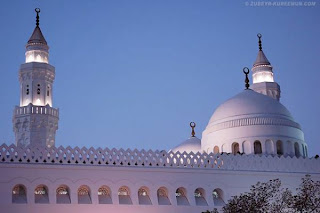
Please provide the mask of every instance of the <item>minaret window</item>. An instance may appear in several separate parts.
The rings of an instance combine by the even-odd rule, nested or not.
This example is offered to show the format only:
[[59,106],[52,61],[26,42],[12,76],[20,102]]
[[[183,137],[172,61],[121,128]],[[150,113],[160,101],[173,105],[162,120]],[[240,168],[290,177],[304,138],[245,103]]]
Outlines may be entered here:
[[47,90],[47,96],[50,96],[50,87],[48,85]]
[[26,87],[26,95],[29,95],[29,85],[26,85],[27,89]]
[[36,85],[38,86],[37,90],[37,94],[40,95],[40,84]]

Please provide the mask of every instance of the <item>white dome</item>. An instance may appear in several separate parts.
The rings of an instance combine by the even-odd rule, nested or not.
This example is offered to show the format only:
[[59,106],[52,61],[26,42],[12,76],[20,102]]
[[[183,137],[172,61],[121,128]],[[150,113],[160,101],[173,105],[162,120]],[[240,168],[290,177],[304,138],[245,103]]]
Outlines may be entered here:
[[170,151],[174,152],[178,152],[179,151],[181,153],[185,152],[189,153],[191,152],[195,153],[200,152],[201,148],[201,140],[199,138],[195,137],[191,137],[177,146]]
[[305,149],[306,145],[304,141],[304,135],[299,124],[295,122],[290,112],[278,101],[266,95],[261,94],[251,90],[245,90],[226,101],[217,108],[213,114],[206,128],[203,132],[201,150],[208,152],[216,152],[213,150],[219,150],[219,152],[237,152],[249,154],[256,153],[274,154],[281,153],[292,155],[296,149],[301,149],[300,153],[305,153]]
[[265,95],[256,92],[252,90],[244,90],[244,91],[231,98],[222,104],[216,109],[209,122],[209,125],[219,122],[219,123],[227,120],[231,120],[236,119],[242,117],[254,116],[259,115],[264,115],[280,117],[294,121],[289,111],[280,102]]

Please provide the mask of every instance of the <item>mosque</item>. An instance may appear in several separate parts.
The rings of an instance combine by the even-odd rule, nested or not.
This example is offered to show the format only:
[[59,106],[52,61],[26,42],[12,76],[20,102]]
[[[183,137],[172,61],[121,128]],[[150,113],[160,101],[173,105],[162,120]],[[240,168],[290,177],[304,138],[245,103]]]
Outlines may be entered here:
[[220,105],[214,112],[200,139],[195,136],[195,122],[189,123],[192,129],[190,138],[167,151],[154,151],[99,148],[55,147],[55,135],[58,128],[59,110],[53,107],[53,85],[55,77],[55,67],[49,64],[49,47],[40,29],[39,20],[40,9],[36,8],[36,26],[26,46],[25,63],[21,65],[19,72],[20,92],[20,104],[14,108],[13,122],[16,144],[4,144],[0,146],[0,212],[19,213],[93,212],[142,213],[148,212],[161,213],[197,213],[215,208],[220,209],[232,196],[249,190],[250,186],[258,182],[277,178],[281,179],[285,187],[294,190],[299,184],[302,177],[306,174],[311,174],[314,179],[320,180],[320,165],[318,159],[308,157],[308,149],[301,126],[297,123],[284,105],[280,103],[281,92],[280,87],[275,81],[272,66],[262,49],[261,34],[258,34],[259,44],[258,54],[251,70],[253,82],[249,85],[249,69],[244,67],[245,81],[245,89]]

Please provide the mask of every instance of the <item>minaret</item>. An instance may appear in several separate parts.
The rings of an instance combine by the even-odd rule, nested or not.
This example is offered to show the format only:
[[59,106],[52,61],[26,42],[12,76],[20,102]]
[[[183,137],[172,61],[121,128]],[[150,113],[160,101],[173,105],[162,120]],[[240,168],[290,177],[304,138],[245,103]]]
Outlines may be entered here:
[[53,82],[55,78],[55,68],[49,64],[49,48],[39,26],[39,17],[40,9],[36,8],[35,10],[37,14],[36,19],[36,26],[26,46],[26,58],[25,63],[20,66],[19,74],[20,88],[20,106],[15,106],[13,117],[13,127],[15,134],[16,146],[23,146],[34,145],[46,147],[45,146],[51,147],[55,145],[55,133],[58,128],[59,110],[52,107],[52,100]]
[[256,61],[255,62],[252,69],[252,75],[253,83],[250,88],[255,91],[271,97],[279,101],[280,97],[280,86],[275,82],[274,81],[273,72],[272,70],[273,68],[268,60],[265,55],[262,49],[262,44],[261,40],[262,36],[259,32],[258,36],[259,42],[259,50]]

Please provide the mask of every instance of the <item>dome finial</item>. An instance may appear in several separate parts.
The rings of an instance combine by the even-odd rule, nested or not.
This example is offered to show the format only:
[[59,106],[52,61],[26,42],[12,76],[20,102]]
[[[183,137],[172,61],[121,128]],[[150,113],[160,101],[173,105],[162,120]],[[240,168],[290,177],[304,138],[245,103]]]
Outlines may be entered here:
[[194,128],[196,127],[196,123],[194,122],[190,122],[190,126],[192,129],[191,136],[194,137],[195,137],[195,133]]
[[40,8],[35,8],[35,12],[37,13],[36,20],[36,26],[39,27],[39,18]]
[[245,85],[246,89],[249,89],[250,84],[249,86],[249,80],[248,75],[250,71],[248,67],[244,67],[243,69],[243,73],[246,75],[245,82],[246,84]]
[[258,44],[259,42],[259,49],[261,52],[262,48],[262,44],[261,37],[262,39],[262,34],[258,33],[257,36],[259,40]]

